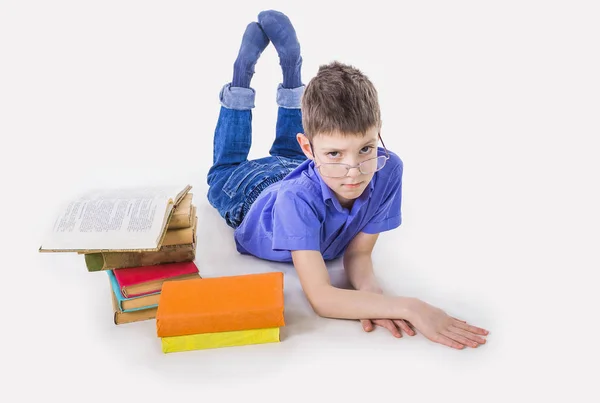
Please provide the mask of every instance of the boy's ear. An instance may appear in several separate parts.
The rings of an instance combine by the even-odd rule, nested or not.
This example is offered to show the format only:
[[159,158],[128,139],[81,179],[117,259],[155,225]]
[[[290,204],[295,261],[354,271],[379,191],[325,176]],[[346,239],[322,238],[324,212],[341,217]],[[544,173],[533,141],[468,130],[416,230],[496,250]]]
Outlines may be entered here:
[[301,149],[305,155],[308,159],[314,159],[311,148],[310,143],[307,137],[302,133],[298,133],[296,137]]

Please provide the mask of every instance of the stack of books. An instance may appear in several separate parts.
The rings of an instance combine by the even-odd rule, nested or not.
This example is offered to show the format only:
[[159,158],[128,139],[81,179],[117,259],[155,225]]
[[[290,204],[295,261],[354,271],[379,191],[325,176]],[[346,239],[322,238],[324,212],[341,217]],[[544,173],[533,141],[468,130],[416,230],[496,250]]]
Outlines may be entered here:
[[160,294],[163,282],[167,281],[194,278],[200,278],[198,269],[194,263],[196,248],[196,227],[197,223],[196,208],[192,201],[193,194],[188,193],[182,201],[175,209],[167,226],[167,230],[160,249],[156,251],[125,252],[111,251],[84,254],[86,266],[89,272],[106,271],[110,281],[114,323],[121,324],[151,319],[155,318]]
[[283,273],[279,272],[263,273],[177,281],[164,283],[159,300],[156,316],[157,336],[161,339],[162,351],[166,353],[276,342],[280,342],[280,327],[285,326],[284,313]]
[[66,204],[56,219],[44,242],[40,248],[40,252],[76,252],[83,255],[88,272],[104,272],[108,274],[113,311],[114,324],[128,323],[155,318],[163,283],[201,277],[195,264],[197,215],[189,184],[183,188],[139,188],[104,190],[89,192]]
[[195,263],[197,218],[190,185],[181,188],[165,187],[119,189],[92,191],[66,203],[49,230],[40,248],[39,252],[75,252],[81,254],[88,272],[104,272],[108,277],[108,289],[112,304],[113,320],[116,325],[147,320],[156,318],[156,331],[164,353],[279,342],[281,327],[285,326],[284,311],[283,272],[276,272],[207,278],[202,278]]

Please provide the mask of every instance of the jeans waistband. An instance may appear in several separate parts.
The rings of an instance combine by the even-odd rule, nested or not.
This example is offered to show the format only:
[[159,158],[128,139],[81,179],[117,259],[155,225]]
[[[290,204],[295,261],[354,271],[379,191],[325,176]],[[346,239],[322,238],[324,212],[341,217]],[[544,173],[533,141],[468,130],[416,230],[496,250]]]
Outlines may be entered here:
[[241,219],[243,219],[250,208],[262,192],[266,188],[274,183],[278,182],[285,177],[289,173],[280,173],[271,177],[269,177],[265,180],[257,185],[249,194],[245,199],[242,208],[242,215]]

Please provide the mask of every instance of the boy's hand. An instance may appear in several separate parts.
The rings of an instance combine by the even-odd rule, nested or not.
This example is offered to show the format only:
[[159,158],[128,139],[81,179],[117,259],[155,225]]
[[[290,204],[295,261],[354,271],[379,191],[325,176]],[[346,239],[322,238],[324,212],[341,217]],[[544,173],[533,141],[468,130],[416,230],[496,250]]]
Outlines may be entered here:
[[[374,330],[375,326],[379,326],[388,329],[394,337],[400,338],[403,336],[402,331],[413,337],[416,333],[407,321],[400,319],[395,320],[389,319],[362,319],[360,321],[364,330],[369,333]],[[370,284],[360,287],[361,291],[371,292],[379,294],[383,294],[382,289],[373,280]]]
[[420,300],[416,300],[411,315],[411,324],[426,337],[430,340],[456,349],[462,349],[466,346],[475,348],[486,342],[485,336],[489,333],[487,330],[470,325],[463,321],[450,316],[440,309],[432,306]]
[[363,329],[367,332],[371,332],[374,328],[374,326],[379,326],[387,329],[391,332],[394,337],[401,338],[402,336],[402,331],[411,336],[414,336],[416,333],[405,320],[377,319],[362,319],[361,322]]

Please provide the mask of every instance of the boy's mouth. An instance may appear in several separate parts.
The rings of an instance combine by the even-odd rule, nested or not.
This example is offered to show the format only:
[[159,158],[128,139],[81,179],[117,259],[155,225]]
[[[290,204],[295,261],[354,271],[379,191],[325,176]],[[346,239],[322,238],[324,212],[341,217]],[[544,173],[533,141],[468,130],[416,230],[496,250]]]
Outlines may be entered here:
[[360,185],[364,182],[360,182],[356,183],[348,184],[344,184],[342,185],[348,188],[352,189],[360,187]]

